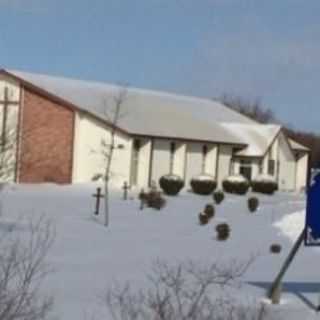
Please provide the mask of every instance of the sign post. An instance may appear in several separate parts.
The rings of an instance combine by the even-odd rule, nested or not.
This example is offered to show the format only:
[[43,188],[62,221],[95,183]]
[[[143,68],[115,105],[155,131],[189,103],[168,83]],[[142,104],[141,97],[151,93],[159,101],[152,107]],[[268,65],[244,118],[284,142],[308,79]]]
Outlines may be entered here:
[[303,230],[296,241],[293,247],[285,261],[277,276],[272,284],[271,288],[269,289],[268,296],[271,300],[273,304],[278,304],[280,303],[281,293],[281,286],[282,280],[286,272],[294,258],[297,253],[298,250],[303,242],[305,235],[305,230]]
[[316,170],[312,172],[311,178],[311,182],[309,187],[307,200],[306,219],[305,246],[320,246],[320,170]]
[[[293,247],[280,270],[277,276],[271,286],[269,290],[267,296],[273,301],[271,302],[277,304],[280,302],[281,292],[281,286],[282,280],[291,263],[296,255],[301,245],[304,240],[305,246],[320,246],[320,170],[317,170],[312,173],[311,182],[308,189],[307,196],[306,219],[305,227],[300,234]],[[319,305],[318,312],[320,309]]]

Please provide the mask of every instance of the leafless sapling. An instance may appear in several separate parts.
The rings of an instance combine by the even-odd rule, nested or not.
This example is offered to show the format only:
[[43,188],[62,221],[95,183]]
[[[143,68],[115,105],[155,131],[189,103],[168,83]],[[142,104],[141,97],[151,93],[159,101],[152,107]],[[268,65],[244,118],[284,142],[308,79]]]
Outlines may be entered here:
[[39,221],[27,223],[26,230],[21,237],[17,236],[15,229],[1,233],[0,246],[0,320],[38,320],[46,319],[51,309],[53,302],[52,297],[43,294],[41,285],[50,270],[45,261],[48,251],[52,244],[54,237],[54,233],[51,224],[41,219],[37,220]]

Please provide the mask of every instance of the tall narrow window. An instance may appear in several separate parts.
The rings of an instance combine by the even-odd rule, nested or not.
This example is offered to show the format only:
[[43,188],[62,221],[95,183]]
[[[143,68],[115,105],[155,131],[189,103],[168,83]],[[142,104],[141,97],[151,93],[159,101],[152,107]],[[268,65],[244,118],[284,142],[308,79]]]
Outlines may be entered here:
[[274,176],[275,172],[275,160],[269,160],[268,163],[268,174],[272,176]]
[[170,147],[170,159],[169,170],[171,175],[173,173],[174,165],[174,158],[176,149],[176,145],[175,142],[171,142]]
[[139,156],[141,144],[140,140],[135,139],[133,143],[132,159],[131,172],[131,185],[135,186],[138,182],[138,178],[139,160]]
[[263,161],[261,161],[263,160],[259,161],[259,174],[263,174]]
[[208,149],[207,145],[203,145],[202,150],[202,163],[201,167],[202,173],[205,173],[206,169],[206,164]]

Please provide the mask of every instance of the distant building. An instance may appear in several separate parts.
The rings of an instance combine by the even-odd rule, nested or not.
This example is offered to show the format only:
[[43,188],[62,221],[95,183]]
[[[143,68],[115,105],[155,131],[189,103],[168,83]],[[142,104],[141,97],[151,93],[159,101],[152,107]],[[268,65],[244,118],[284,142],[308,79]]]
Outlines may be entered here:
[[[146,187],[153,181],[158,181],[161,176],[171,172],[184,178],[187,183],[194,176],[204,173],[214,176],[220,185],[223,179],[232,174],[241,174],[251,179],[260,174],[272,175],[278,182],[280,190],[290,191],[303,189],[306,185],[307,169],[309,152],[307,148],[287,138],[279,125],[262,125],[228,108],[222,104],[212,100],[138,89],[128,88],[121,105],[121,118],[117,125],[115,150],[112,165],[112,183],[116,186],[121,186],[126,180],[131,186]],[[110,118],[113,100],[119,93],[119,87],[101,83],[91,82],[6,70],[0,70],[0,106],[1,110],[0,129],[4,132],[5,126],[11,125],[15,130],[14,147],[10,152],[15,167],[8,179],[23,183],[33,183],[50,182],[65,183],[88,182],[96,175],[104,172],[105,162],[101,140],[110,138]]]

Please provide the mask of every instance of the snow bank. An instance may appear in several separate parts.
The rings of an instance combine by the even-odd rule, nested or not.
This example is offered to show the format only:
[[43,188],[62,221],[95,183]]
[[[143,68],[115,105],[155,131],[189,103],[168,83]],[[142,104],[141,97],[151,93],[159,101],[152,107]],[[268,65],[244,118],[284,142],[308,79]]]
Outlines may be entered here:
[[289,238],[292,242],[296,241],[301,232],[304,227],[305,221],[305,211],[299,211],[286,216],[285,216],[280,220],[275,223],[274,226],[280,229],[283,235],[284,235]]
[[257,176],[254,178],[254,181],[261,182],[273,182],[275,183],[276,181],[274,177],[270,175],[266,174],[262,174]]
[[201,181],[215,181],[215,178],[213,176],[204,174],[202,174],[197,176],[196,176],[192,178],[192,180]]
[[165,176],[161,177],[167,180],[174,181],[180,181],[184,180],[179,176],[174,174],[166,174],[168,175],[163,175]]
[[225,180],[226,181],[237,183],[246,183],[247,181],[247,180],[244,176],[240,175],[230,175],[232,176],[228,176]]

